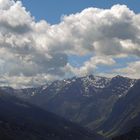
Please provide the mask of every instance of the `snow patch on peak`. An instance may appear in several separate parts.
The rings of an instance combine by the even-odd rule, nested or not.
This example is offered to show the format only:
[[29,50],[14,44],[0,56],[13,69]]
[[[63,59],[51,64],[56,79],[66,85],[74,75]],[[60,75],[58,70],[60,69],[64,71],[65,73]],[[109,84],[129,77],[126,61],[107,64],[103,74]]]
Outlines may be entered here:
[[92,86],[96,88],[100,88],[100,89],[104,88],[110,84],[111,79],[109,78],[102,77],[98,76],[90,76],[92,75],[85,77],[84,76],[82,80],[85,86]]

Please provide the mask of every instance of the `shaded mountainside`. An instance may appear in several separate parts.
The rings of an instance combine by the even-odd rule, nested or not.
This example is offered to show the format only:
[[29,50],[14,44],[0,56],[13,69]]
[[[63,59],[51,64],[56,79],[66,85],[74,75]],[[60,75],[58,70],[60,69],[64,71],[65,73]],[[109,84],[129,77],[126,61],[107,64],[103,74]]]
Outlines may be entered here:
[[84,140],[99,140],[103,138],[100,136],[90,132],[90,131],[84,128],[79,126],[53,114],[43,110],[30,104],[20,100],[19,99],[4,93],[0,90],[0,139],[5,140],[56,140],[79,140],[77,139]]
[[107,136],[116,135],[128,132],[129,131],[134,127],[138,125],[140,125],[140,80],[138,80],[134,86],[128,91],[127,95],[122,98],[119,99],[115,104],[110,115],[106,121],[101,127],[100,129],[104,130],[103,131]]
[[112,139],[113,140],[140,140],[140,127],[136,127],[134,128],[130,131],[125,134],[124,134],[120,136],[118,136]]

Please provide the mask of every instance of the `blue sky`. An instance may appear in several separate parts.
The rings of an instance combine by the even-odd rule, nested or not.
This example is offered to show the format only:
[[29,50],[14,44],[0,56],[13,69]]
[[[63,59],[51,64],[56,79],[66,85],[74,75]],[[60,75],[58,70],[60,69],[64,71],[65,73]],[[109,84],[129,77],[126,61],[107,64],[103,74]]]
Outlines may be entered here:
[[37,20],[45,19],[46,20],[50,23],[52,24],[59,23],[62,15],[68,15],[74,13],[79,12],[86,8],[90,7],[105,8],[109,8],[113,5],[118,4],[124,4],[128,6],[131,9],[137,13],[140,12],[140,7],[139,9],[140,3],[140,1],[138,0],[58,0],[60,1],[56,0],[22,0],[23,4],[32,14],[36,19]]
[[[140,11],[140,7],[139,9],[140,3],[140,1],[138,0],[133,0],[135,1],[129,0],[59,0],[59,2],[56,0],[31,0],[22,0],[23,4],[31,13],[35,18],[37,22],[38,21],[44,19],[51,24],[57,24],[60,22],[61,16],[65,15],[76,14],[74,13],[80,12],[84,9],[89,7],[104,8],[104,9],[109,8],[116,4],[124,4],[126,5],[132,10],[136,13],[139,13]],[[118,64],[114,66],[109,69],[105,66],[101,66],[98,68],[98,72],[109,72],[114,68],[119,68],[124,67],[126,66],[128,62],[132,62],[138,59],[131,57],[130,57],[126,59],[116,59],[116,62],[118,62]],[[79,67],[83,65],[83,63],[89,59],[90,59],[91,55],[90,54],[83,57],[76,56],[72,55],[69,56],[69,62],[74,66]]]
[[76,76],[83,76],[93,74],[108,76],[122,75],[134,78],[140,78],[140,23],[140,1],[133,0],[58,0],[4,0],[0,0],[0,68],[0,85],[9,85],[15,87],[23,87],[44,84],[48,81]]

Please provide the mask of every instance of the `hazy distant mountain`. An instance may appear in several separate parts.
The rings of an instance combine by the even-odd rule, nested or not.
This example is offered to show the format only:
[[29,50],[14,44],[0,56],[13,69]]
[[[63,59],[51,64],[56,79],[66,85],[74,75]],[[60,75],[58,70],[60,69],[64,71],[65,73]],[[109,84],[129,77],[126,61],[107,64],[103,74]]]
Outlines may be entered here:
[[103,138],[100,136],[90,132],[90,131],[66,120],[51,113],[45,111],[39,108],[29,104],[14,97],[1,91],[0,92],[0,139],[3,140],[79,140],[99,140]]

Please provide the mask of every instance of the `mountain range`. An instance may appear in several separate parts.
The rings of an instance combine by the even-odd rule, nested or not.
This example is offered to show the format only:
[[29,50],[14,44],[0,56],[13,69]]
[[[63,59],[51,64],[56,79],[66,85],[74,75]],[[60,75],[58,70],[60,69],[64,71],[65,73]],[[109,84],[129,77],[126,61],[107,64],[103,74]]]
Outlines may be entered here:
[[11,96],[28,103],[33,105],[31,106],[36,106],[44,111],[51,112],[65,119],[77,124],[87,128],[92,132],[94,131],[103,136],[107,138],[110,138],[130,132],[133,128],[140,126],[140,80],[132,79],[125,77],[119,76],[119,75],[112,78],[101,77],[99,76],[90,75],[83,77],[74,77],[70,79],[60,80],[55,81],[39,87],[33,88],[19,89],[15,89],[8,87],[2,87],[0,88],[2,92],[6,93]]
[[2,91],[0,91],[0,139],[3,140],[55,140],[78,140],[76,139],[85,140],[94,140],[92,139],[98,140],[102,139],[102,137],[92,132],[86,128],[84,128],[78,125],[66,120],[65,119],[54,114],[44,110],[40,108],[30,104],[15,97],[7,94]]

